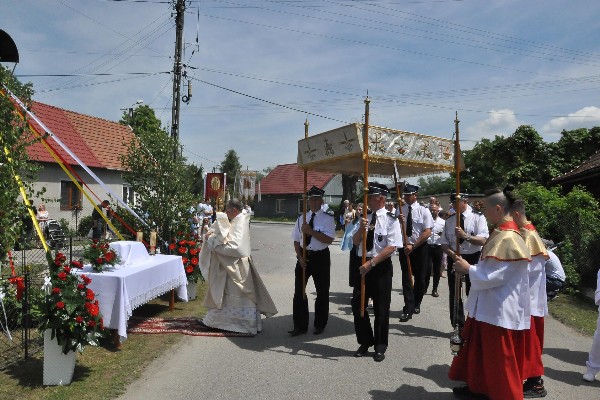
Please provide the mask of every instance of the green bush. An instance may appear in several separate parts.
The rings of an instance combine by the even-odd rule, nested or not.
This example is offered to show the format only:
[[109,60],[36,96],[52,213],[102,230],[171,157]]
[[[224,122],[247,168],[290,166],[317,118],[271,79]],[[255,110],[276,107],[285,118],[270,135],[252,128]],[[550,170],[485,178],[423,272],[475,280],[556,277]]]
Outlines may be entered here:
[[86,237],[89,231],[92,227],[93,226],[93,222],[91,216],[92,215],[89,215],[82,218],[78,221],[78,225],[77,232],[80,237]]

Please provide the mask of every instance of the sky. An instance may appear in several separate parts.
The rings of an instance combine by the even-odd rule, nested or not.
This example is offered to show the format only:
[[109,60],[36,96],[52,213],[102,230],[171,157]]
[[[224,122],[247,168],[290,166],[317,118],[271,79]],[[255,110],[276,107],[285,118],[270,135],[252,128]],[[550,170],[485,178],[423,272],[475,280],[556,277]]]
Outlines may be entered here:
[[[182,94],[186,94],[188,79],[193,87],[189,104],[181,103],[180,137],[187,160],[208,170],[219,167],[229,149],[235,150],[244,169],[260,171],[279,164],[296,163],[297,141],[304,138],[304,121],[309,120],[309,136],[363,120],[365,95],[370,97],[369,124],[452,139],[456,111],[459,117],[462,149],[469,149],[480,139],[511,135],[519,125],[531,125],[549,142],[559,140],[561,130],[600,126],[600,1],[590,0],[194,0],[186,2],[183,61],[185,65]],[[22,82],[32,82],[39,102],[115,121],[139,100],[152,108],[170,133],[175,30],[172,0],[1,0],[0,5],[0,28],[11,36],[19,49],[20,61],[14,72]]]

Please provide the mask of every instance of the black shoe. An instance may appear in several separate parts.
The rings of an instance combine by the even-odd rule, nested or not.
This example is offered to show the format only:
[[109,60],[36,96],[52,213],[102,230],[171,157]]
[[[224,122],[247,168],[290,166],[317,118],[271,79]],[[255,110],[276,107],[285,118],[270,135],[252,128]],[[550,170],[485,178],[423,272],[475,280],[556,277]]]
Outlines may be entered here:
[[420,314],[420,307],[415,307],[414,312],[414,314]]
[[411,314],[403,313],[402,314],[399,319],[400,322],[406,322],[412,318],[412,316]]
[[468,387],[469,386],[461,386],[459,387],[455,387],[452,389],[455,396],[460,399],[469,400],[483,400],[488,399],[488,397],[484,395],[471,392]]
[[367,345],[360,345],[359,347],[354,354],[354,357],[358,357],[356,358],[362,357],[367,354],[369,346]]
[[533,379],[531,380],[529,379],[524,383],[523,388],[524,398],[539,398],[544,397],[548,394],[544,387],[542,379]]
[[302,330],[300,329],[295,328],[292,330],[288,331],[288,332],[292,337],[307,333],[307,329]]
[[323,333],[324,331],[324,327],[315,327],[313,333],[315,335],[319,335]]
[[439,294],[437,290],[433,290],[432,293],[432,297],[439,297]]
[[376,352],[373,358],[375,362],[380,362],[384,360],[385,358],[385,354],[381,352]]

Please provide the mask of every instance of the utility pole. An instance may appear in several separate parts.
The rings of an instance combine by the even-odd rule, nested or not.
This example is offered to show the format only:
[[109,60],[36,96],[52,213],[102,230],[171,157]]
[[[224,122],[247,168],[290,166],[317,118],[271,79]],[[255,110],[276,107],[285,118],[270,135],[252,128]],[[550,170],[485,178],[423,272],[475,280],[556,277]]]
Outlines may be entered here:
[[[180,117],[181,89],[182,65],[181,61],[183,45],[183,32],[184,24],[185,0],[176,0],[175,8],[176,14],[176,37],[175,56],[173,72],[173,88],[171,132],[171,137],[178,141],[179,139],[179,121]],[[177,159],[177,149],[174,150],[174,159]]]

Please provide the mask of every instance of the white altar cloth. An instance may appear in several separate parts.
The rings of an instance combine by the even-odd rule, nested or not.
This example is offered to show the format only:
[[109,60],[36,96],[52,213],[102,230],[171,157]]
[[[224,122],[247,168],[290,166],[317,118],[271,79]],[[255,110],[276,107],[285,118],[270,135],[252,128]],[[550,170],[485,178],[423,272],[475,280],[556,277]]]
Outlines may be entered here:
[[114,250],[118,256],[120,260],[120,265],[124,266],[128,266],[145,262],[148,258],[152,257],[148,253],[143,243],[135,241],[116,241],[110,243],[110,248]]
[[100,311],[104,319],[104,325],[112,329],[116,329],[123,342],[127,337],[127,321],[131,316],[134,309],[163,294],[175,288],[179,298],[187,302],[187,279],[181,257],[172,255],[156,255],[149,257],[141,263],[123,267],[118,265],[101,273],[94,272],[89,264],[85,265],[83,269],[72,271],[80,275],[85,274],[93,281],[87,286],[94,291],[98,300]]

